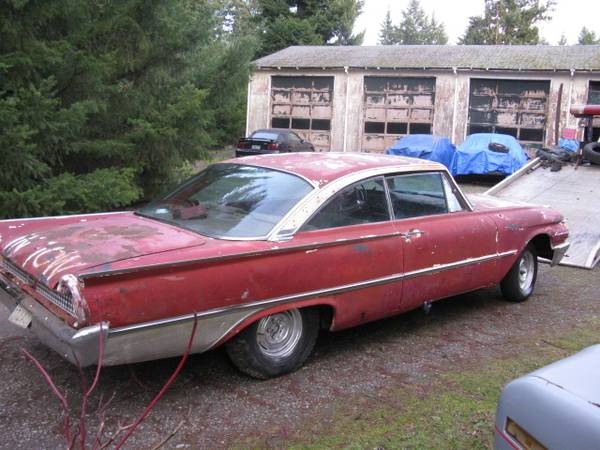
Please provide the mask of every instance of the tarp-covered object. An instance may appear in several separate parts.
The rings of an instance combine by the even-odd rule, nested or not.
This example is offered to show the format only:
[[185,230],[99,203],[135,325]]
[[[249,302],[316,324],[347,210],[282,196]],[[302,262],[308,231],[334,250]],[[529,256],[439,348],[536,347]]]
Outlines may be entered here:
[[[450,170],[453,175],[479,174],[498,173],[509,175],[515,172],[527,162],[527,155],[517,140],[513,137],[509,135],[486,133],[479,133],[468,136],[464,142],[458,148],[454,155]],[[500,144],[500,146],[496,145],[492,145],[492,148],[506,147],[507,151],[495,151],[490,148],[490,144]]]
[[434,161],[442,164],[449,168],[456,149],[449,139],[443,137],[426,134],[416,134],[406,136],[400,139],[386,151],[386,154],[412,157]]

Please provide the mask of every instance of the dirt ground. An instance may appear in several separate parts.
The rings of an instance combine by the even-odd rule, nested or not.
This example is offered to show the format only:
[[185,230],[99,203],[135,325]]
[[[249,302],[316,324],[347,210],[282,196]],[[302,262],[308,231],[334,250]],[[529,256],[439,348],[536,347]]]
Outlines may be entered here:
[[[129,443],[128,448],[151,448],[181,424],[178,431],[164,448],[216,448],[240,446],[258,439],[263,447],[282,448],[291,439],[302,439],[334,420],[338,408],[360,409],[366,399],[380,399],[394,386],[408,386],[416,391],[426,392],[430,383],[441,374],[470,366],[488,358],[501,358],[534,345],[600,316],[600,272],[541,265],[536,291],[530,300],[520,305],[503,302],[498,289],[490,289],[437,302],[428,316],[419,310],[343,332],[322,334],[314,352],[303,369],[293,374],[263,382],[250,379],[235,370],[221,349],[191,357],[177,380]],[[60,432],[61,408],[37,371],[19,350],[25,348],[40,360],[75,405],[80,397],[80,380],[77,371],[33,337],[8,323],[5,308],[0,308],[0,427],[0,447],[8,449],[54,448],[63,447]],[[87,424],[92,434],[96,424],[93,410],[101,394],[105,400],[114,393],[115,397],[107,413],[107,430],[115,429],[118,421],[125,423],[140,413],[174,368],[176,359],[104,369]]]
[[[387,398],[401,387],[424,396],[434,381],[448,374],[489,361],[510,356],[550,342],[552,337],[600,319],[600,269],[589,271],[562,267],[552,268],[541,264],[535,294],[523,305],[503,302],[499,289],[489,289],[437,302],[428,316],[419,310],[338,333],[322,333],[313,354],[299,372],[268,381],[257,381],[240,374],[228,361],[222,349],[191,356],[180,375],[129,442],[126,448],[151,448],[177,429],[176,434],[162,447],[180,449],[244,447],[251,443],[257,447],[279,448],[307,440],[335,425],[341,411],[360,411],[380,403],[397,405],[400,399]],[[38,372],[20,351],[23,347],[39,359],[71,402],[74,416],[78,411],[82,385],[77,370],[41,344],[37,339],[7,322],[8,312],[0,306],[0,447],[13,450],[65,448],[60,432],[62,412],[59,404]],[[93,436],[98,425],[95,410],[99,400],[115,397],[106,413],[106,431],[111,431],[137,417],[169,376],[179,360],[163,360],[149,363],[103,369],[98,387],[92,399],[87,422],[88,434]],[[476,182],[465,190],[479,193],[487,188]],[[94,369],[85,371],[90,379]]]

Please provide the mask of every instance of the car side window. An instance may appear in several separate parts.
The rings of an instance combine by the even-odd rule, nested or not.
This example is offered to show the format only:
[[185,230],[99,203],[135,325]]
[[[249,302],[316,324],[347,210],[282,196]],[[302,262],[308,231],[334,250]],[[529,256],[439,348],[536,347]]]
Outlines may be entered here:
[[339,192],[328,202],[302,227],[301,231],[315,230],[386,221],[390,220],[390,216],[383,177],[379,177],[357,183],[345,188]]
[[299,143],[301,139],[294,133],[289,133],[288,136],[288,141],[295,143]]
[[459,197],[455,187],[449,181],[447,176],[442,176],[447,202],[449,212],[459,212],[465,210]]
[[411,218],[415,217],[447,213],[448,211],[442,177],[440,173],[418,173],[386,177],[395,219]]

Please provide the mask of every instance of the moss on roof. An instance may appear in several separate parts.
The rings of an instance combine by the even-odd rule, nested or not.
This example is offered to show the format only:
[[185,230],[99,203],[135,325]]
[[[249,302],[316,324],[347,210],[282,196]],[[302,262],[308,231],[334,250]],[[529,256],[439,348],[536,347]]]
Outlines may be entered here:
[[498,46],[486,45],[468,46],[464,45],[392,45],[388,46],[292,46],[254,61],[256,68],[354,68],[441,69],[477,69],[526,70],[587,70],[600,71],[600,45],[549,46],[545,45]]

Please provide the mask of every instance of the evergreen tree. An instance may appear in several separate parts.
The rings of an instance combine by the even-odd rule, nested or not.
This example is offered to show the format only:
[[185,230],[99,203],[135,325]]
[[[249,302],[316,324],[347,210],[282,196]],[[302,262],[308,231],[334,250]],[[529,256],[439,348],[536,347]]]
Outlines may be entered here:
[[396,43],[395,38],[395,28],[392,22],[390,10],[388,8],[383,24],[382,22],[379,34],[379,39],[378,43],[381,45],[390,45]]
[[411,0],[408,6],[402,13],[402,19],[398,26],[393,26],[389,12],[389,10],[380,32],[380,43],[383,43],[384,35],[386,39],[386,44],[402,44],[406,45],[425,44],[446,44],[448,40],[443,23],[437,21],[434,16],[428,17],[418,0]]
[[581,30],[579,35],[578,38],[578,44],[583,45],[591,45],[600,44],[600,39],[596,37],[596,35],[594,31],[590,30],[586,27],[584,26]]
[[122,207],[165,188],[183,162],[196,160],[207,146],[230,140],[241,131],[249,65],[256,43],[252,37],[237,35],[234,29],[225,30],[212,0],[165,0],[55,0],[51,2],[32,0],[3,3],[0,13],[0,138],[2,153],[0,160],[0,218],[93,211]]
[[550,19],[550,13],[555,3],[554,0],[485,0],[485,10],[483,16],[471,16],[465,35],[458,40],[460,44],[508,45],[529,44],[542,44],[538,28],[536,24]]
[[448,40],[447,35],[445,31],[445,27],[443,23],[436,20],[433,13],[430,19],[428,36],[425,43],[442,45],[447,44]]
[[341,45],[359,45],[362,41],[364,33],[352,34],[354,22],[361,12],[363,4],[363,0],[257,0],[259,15],[262,25],[260,56],[268,54],[292,45],[322,45],[326,44]]
[[567,41],[566,37],[564,33],[562,33],[560,38],[556,45],[558,45],[562,46],[567,45]]

